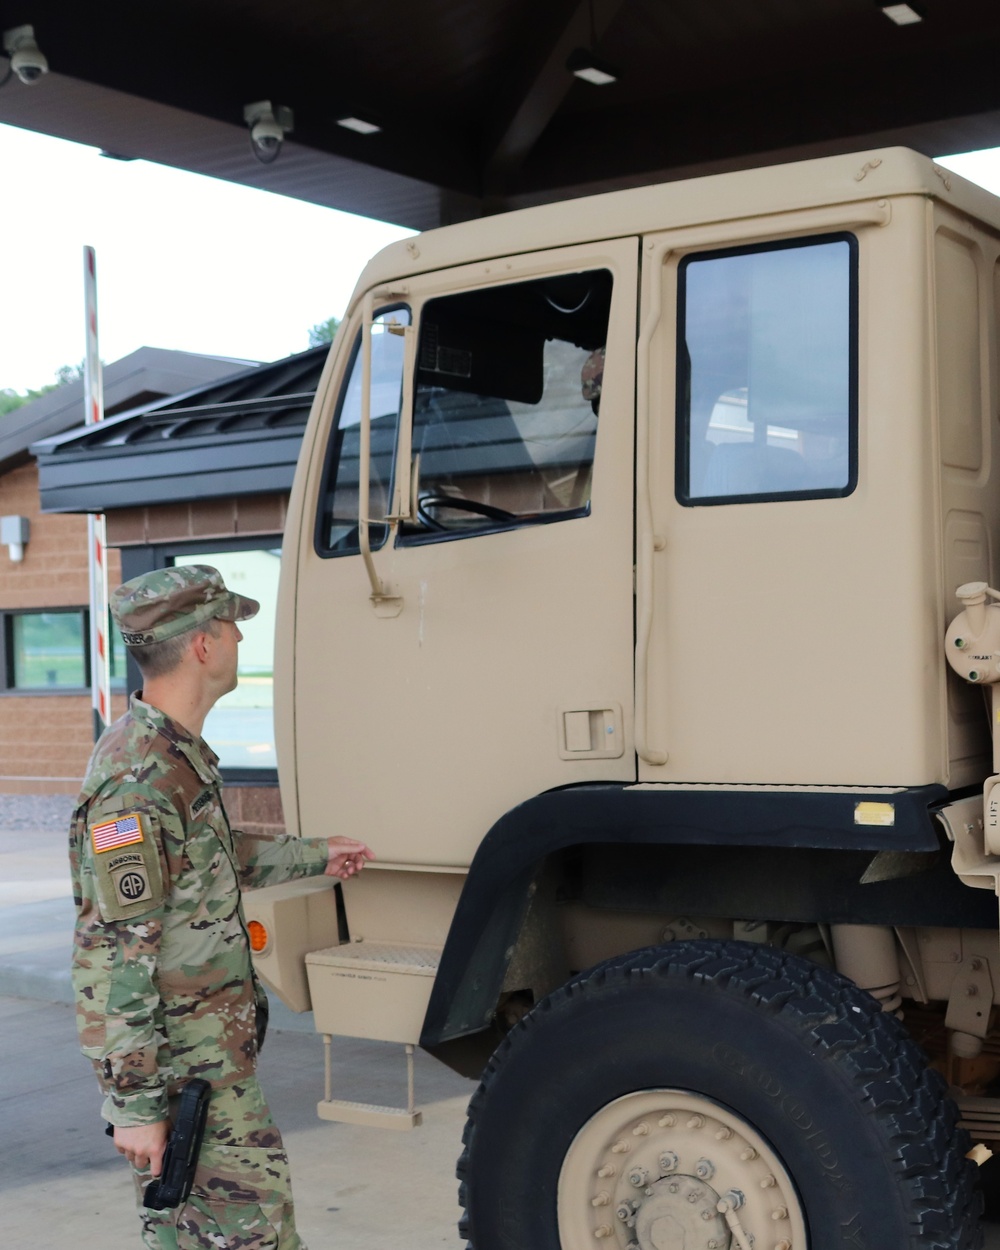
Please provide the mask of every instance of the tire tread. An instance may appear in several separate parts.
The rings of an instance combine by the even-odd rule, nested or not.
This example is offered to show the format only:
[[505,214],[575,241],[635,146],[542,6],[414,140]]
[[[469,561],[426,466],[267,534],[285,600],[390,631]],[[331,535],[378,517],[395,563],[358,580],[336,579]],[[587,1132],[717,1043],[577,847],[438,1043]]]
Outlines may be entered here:
[[854,1088],[857,1099],[879,1124],[893,1169],[908,1197],[910,1228],[905,1250],[980,1250],[983,1235],[979,1223],[982,1200],[976,1185],[976,1168],[964,1157],[969,1145],[967,1135],[957,1127],[957,1110],[940,1075],[929,1067],[919,1048],[896,1018],[885,1014],[875,999],[842,976],[787,952],[751,943],[693,940],[627,953],[576,976],[537,1005],[510,1030],[493,1055],[470,1102],[457,1171],[462,1219],[458,1227],[468,1250],[476,1250],[474,1222],[470,1215],[470,1166],[479,1117],[498,1074],[513,1051],[566,1002],[634,978],[662,978],[694,982],[740,996],[782,1019],[820,1058],[836,1063]]

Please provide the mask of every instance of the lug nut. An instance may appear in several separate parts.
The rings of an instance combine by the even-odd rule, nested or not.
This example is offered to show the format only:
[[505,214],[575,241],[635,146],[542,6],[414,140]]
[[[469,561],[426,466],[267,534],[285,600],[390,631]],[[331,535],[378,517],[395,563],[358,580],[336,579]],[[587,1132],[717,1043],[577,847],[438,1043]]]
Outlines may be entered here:
[[672,1113],[668,1113],[659,1119],[658,1124],[660,1128],[673,1127],[676,1123],[676,1118]]
[[774,1176],[769,1174],[760,1181],[760,1188],[767,1189],[776,1186],[776,1180]]
[[788,1218],[788,1209],[784,1206],[780,1206],[771,1211],[771,1219],[774,1221],[784,1220]]
[[634,1136],[645,1136],[649,1134],[650,1130],[648,1123],[642,1122],[632,1130]]
[[757,1152],[753,1147],[749,1147],[740,1153],[740,1159],[745,1162],[753,1160],[757,1158]]
[[611,1196],[605,1191],[600,1191],[591,1201],[591,1205],[595,1208],[610,1205],[611,1201]]
[[714,1175],[716,1170],[715,1166],[708,1158],[702,1158],[697,1163],[695,1169],[696,1175],[701,1179],[707,1181],[711,1179]]
[[600,1239],[608,1238],[613,1235],[613,1231],[611,1227],[607,1225],[600,1225],[594,1231],[594,1237]]
[[616,1210],[616,1217],[624,1223],[632,1217],[632,1209],[628,1204],[622,1203]]
[[642,1168],[635,1168],[629,1174],[628,1179],[630,1184],[637,1188],[643,1188],[648,1183],[648,1172]]
[[733,1135],[733,1131],[729,1128],[724,1126],[715,1133],[715,1138],[719,1141],[726,1141],[731,1139]]
[[613,1177],[616,1173],[616,1168],[612,1165],[606,1164],[598,1170],[597,1176],[600,1178],[608,1178]]
[[661,1172],[668,1173],[676,1170],[679,1165],[679,1156],[673,1151],[667,1151],[660,1153],[658,1161]]
[[687,1128],[696,1130],[703,1128],[705,1123],[704,1117],[700,1115],[694,1115],[687,1120]]
[[728,1207],[733,1210],[738,1210],[744,1206],[746,1200],[743,1192],[734,1188],[727,1191],[722,1197],[722,1201],[728,1204]]
[[623,1140],[617,1140],[612,1147],[612,1153],[621,1154],[627,1153],[630,1149],[630,1144]]

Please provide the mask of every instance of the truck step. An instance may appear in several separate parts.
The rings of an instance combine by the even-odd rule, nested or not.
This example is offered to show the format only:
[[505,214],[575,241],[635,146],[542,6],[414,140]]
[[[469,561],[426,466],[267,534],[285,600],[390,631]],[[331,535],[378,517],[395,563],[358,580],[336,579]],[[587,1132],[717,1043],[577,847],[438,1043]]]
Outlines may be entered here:
[[330,1121],[342,1122],[370,1127],[407,1131],[422,1124],[422,1113],[417,1110],[342,1100],[330,1100],[322,1099],[317,1104],[317,1113],[319,1118]]
[[316,1029],[319,1033],[413,1044],[418,1043],[440,957],[440,948],[417,944],[359,941],[310,952],[306,956],[306,967]]
[[[422,1114],[414,1108],[414,1054],[441,955],[440,948],[421,945],[359,941],[308,953],[306,963],[316,1028],[323,1035],[325,1059],[325,1093],[316,1110],[321,1119],[396,1130],[409,1130],[422,1123]],[[333,1099],[331,1052],[334,1036],[347,1036],[404,1043],[405,1048],[408,1098],[404,1108]]]

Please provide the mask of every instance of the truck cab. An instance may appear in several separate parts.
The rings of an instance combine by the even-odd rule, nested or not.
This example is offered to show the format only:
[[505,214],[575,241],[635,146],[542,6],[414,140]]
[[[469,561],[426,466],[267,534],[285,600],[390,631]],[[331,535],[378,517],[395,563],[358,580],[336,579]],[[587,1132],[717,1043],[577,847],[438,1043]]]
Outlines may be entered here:
[[[465,1071],[487,1064],[460,1165],[471,1245],[660,1247],[664,1228],[699,1228],[713,1246],[974,1246],[979,1222],[967,1140],[1000,1141],[991,1019],[999,979],[997,853],[984,828],[983,787],[994,772],[989,664],[951,666],[944,639],[963,587],[1000,585],[1000,468],[997,464],[1000,201],[910,151],[888,149],[624,191],[447,227],[386,248],[364,269],[317,392],[289,509],[279,604],[276,719],[283,802],[290,830],[311,837],[339,831],[369,841],[379,861],[342,891],[306,885],[250,896],[248,909],[269,931],[260,974],[322,1032],[419,1044]],[[909,1113],[874,1107],[869,1071],[873,1055]],[[547,1128],[536,1150],[519,1148],[541,1104]],[[320,1114],[352,1116],[327,1087]],[[705,1142],[741,1144],[729,1162]]]

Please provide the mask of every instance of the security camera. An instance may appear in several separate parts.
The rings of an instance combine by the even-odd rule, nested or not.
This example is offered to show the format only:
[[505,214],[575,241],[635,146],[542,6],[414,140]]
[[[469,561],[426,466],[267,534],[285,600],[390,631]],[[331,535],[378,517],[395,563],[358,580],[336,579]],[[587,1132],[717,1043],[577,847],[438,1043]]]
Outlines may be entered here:
[[4,31],[3,40],[3,49],[10,59],[10,70],[26,85],[35,84],[49,69],[48,61],[39,49],[35,39],[33,27],[29,24]]
[[263,163],[271,163],[277,158],[283,143],[284,136],[293,129],[293,114],[291,109],[283,106],[273,108],[270,101],[261,101],[245,106],[244,111],[244,120],[250,128],[251,147],[257,159]]

